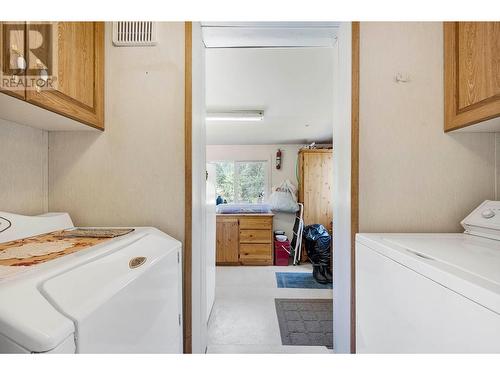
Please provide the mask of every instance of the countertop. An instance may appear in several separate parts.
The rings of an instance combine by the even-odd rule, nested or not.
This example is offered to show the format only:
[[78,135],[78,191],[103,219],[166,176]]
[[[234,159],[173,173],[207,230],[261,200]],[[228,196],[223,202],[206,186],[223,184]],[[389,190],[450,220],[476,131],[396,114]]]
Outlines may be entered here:
[[232,214],[217,213],[216,216],[267,216],[271,217],[275,215],[275,214],[271,212],[272,213],[230,213]]

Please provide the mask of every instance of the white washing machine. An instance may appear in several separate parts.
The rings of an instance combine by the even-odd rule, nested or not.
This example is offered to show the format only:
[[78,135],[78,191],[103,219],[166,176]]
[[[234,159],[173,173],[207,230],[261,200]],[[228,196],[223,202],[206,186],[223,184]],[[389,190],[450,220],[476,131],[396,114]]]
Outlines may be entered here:
[[130,233],[111,238],[91,246],[87,243],[80,244],[84,249],[65,255],[53,253],[57,258],[42,262],[38,261],[45,256],[29,258],[30,251],[40,252],[41,247],[27,238],[51,232],[74,229],[72,221],[68,214],[50,214],[38,216],[25,216],[0,212],[0,264],[6,262],[6,251],[13,252],[22,244],[25,249],[15,265],[0,265],[0,353],[182,353],[182,298],[181,243],[155,228],[136,228]]
[[454,234],[358,234],[356,238],[356,343],[357,353],[500,353],[500,201],[485,201],[461,222],[466,232]]

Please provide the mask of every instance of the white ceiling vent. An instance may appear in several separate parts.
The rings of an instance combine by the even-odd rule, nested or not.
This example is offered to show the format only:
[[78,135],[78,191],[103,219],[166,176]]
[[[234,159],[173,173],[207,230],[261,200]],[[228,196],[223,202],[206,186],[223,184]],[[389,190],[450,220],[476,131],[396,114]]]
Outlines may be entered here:
[[113,44],[116,46],[152,46],[157,44],[157,22],[138,22],[132,21],[130,22],[113,22]]

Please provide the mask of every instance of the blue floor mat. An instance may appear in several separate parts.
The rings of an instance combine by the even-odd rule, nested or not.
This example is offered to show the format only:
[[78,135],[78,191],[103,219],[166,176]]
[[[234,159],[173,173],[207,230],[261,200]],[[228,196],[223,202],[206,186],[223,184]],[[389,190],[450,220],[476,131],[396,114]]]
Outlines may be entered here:
[[277,284],[278,288],[292,288],[315,289],[332,289],[332,284],[320,284],[313,278],[312,273],[304,272],[276,272],[276,276]]

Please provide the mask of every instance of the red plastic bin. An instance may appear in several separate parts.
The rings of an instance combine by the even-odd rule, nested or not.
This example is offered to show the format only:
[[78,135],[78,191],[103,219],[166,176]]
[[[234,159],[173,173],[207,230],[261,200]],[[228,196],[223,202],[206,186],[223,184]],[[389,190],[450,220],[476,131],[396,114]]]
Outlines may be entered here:
[[279,266],[288,266],[289,259],[290,245],[290,241],[283,241],[283,242],[275,240],[274,243],[274,265]]

